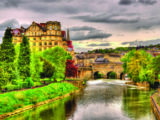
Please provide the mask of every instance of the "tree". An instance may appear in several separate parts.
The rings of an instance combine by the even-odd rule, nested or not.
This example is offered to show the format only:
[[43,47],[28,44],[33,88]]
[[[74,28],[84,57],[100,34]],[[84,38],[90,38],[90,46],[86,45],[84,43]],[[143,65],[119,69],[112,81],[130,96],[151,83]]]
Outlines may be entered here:
[[0,53],[0,66],[3,68],[4,72],[7,72],[9,77],[9,81],[12,81],[10,80],[15,79],[15,73],[14,75],[15,68],[14,64],[15,56],[15,52],[14,45],[12,43],[12,37],[11,28],[7,28],[5,32],[1,46]]
[[53,77],[55,71],[55,67],[48,61],[42,58],[41,57],[41,61],[43,61],[43,72],[41,72],[40,76],[41,74],[41,78],[49,78]]
[[18,67],[20,75],[23,80],[27,78],[28,76],[29,78],[31,74],[30,71],[30,61],[31,63],[30,56],[31,56],[30,47],[28,40],[26,36],[24,36],[22,40],[22,43],[20,45],[20,51],[18,59]]
[[43,70],[43,62],[40,61],[40,57],[37,53],[36,51],[33,51],[31,55],[31,75],[32,73],[31,77],[32,75],[32,80],[35,81],[40,81],[40,74]]
[[7,73],[7,72],[4,71],[3,68],[0,67],[0,91],[4,85],[5,86],[8,82],[9,78],[9,77]]
[[135,51],[133,55],[130,59],[126,66],[127,66],[126,72],[128,73],[131,79],[135,82],[140,82],[147,81],[151,83],[155,82],[154,81],[154,74],[153,69],[151,64],[152,62],[152,56],[146,52],[142,50],[137,50],[139,51]]
[[74,62],[76,61],[72,60],[67,60],[66,64],[66,68],[65,75],[67,77],[76,77],[77,76],[78,68],[78,67],[74,65]]
[[123,66],[123,72],[126,73],[127,73],[127,63],[130,62],[131,58],[134,56],[135,52],[135,50],[133,50],[131,51],[126,54],[125,53],[125,57],[124,55],[121,60],[123,63],[122,68]]
[[65,65],[67,58],[67,52],[62,48],[58,46],[57,46],[53,48],[51,48],[49,49],[44,51],[42,57],[46,59],[47,61],[51,62],[54,67],[55,67],[55,71],[53,77],[55,81],[60,81],[64,79],[65,77],[65,71],[66,63]]

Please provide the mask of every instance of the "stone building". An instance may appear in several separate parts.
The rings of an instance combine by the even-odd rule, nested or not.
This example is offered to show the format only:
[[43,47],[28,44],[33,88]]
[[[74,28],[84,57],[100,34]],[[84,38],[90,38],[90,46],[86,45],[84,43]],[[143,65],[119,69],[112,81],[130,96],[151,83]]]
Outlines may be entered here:
[[31,25],[27,28],[22,27],[20,28],[12,29],[13,39],[13,43],[15,44],[20,43],[22,42],[22,38],[23,36],[27,36],[28,39],[30,44],[31,50],[35,49],[39,51],[42,51],[55,46],[59,46],[64,48],[64,49],[68,51],[72,54],[74,54],[73,45],[72,47],[72,42],[69,37],[69,29],[67,32],[68,32],[66,37],[66,32],[67,31],[62,31],[60,22],[54,21],[49,21],[45,23],[37,23],[33,21]]

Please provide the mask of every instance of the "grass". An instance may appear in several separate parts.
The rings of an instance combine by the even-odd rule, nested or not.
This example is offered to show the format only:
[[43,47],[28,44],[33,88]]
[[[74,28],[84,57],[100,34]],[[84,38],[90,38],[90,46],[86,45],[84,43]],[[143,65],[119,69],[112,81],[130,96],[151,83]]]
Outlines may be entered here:
[[31,89],[23,91],[16,91],[3,94],[0,94],[0,115],[9,112],[11,112],[19,108],[21,108],[28,105],[33,105],[39,102],[41,102],[50,99],[60,96],[64,96],[62,95],[69,93],[74,90],[79,89],[68,83],[53,83],[49,85],[44,87],[33,89]]

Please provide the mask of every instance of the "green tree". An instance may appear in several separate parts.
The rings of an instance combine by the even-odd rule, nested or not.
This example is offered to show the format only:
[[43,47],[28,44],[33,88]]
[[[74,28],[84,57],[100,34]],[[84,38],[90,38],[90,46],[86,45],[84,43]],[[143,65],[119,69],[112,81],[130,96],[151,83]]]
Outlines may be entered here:
[[130,62],[132,57],[134,56],[135,52],[135,50],[133,50],[129,52],[125,54],[126,55],[122,57],[121,60],[123,63],[122,68],[123,66],[123,72],[126,73],[127,73],[127,63],[129,63]]
[[142,50],[137,50],[139,51],[135,51],[133,55],[130,59],[128,63],[127,61],[127,68],[126,72],[128,73],[131,79],[135,82],[140,82],[147,81],[153,83],[154,81],[154,74],[153,69],[151,64],[152,62],[152,56],[146,52]]
[[32,73],[31,77],[32,75],[32,80],[35,81],[40,81],[40,74],[43,70],[43,62],[40,61],[40,56],[41,55],[37,54],[38,53],[34,51],[33,53],[32,51],[31,58],[31,75]]
[[30,71],[30,61],[31,63],[30,55],[31,57],[30,46],[28,40],[26,36],[24,36],[20,45],[20,50],[18,60],[18,68],[20,75],[20,76],[23,80],[27,78],[28,76],[29,78],[31,74]]
[[67,58],[68,54],[63,48],[56,46],[56,47],[49,49],[43,52],[43,53],[42,57],[46,59],[47,60],[52,63],[55,68],[55,71],[53,77],[55,80],[56,81],[60,81],[64,79],[65,77],[65,71],[66,63],[65,65]]
[[15,52],[14,45],[12,43],[12,37],[11,28],[7,28],[5,32],[1,46],[0,53],[0,65],[3,69],[4,71],[8,73],[9,79],[10,82],[12,79],[15,79],[15,73],[14,75],[15,68],[14,64],[15,56]]
[[3,70],[4,69],[0,67],[0,90],[1,90],[3,86],[7,85],[9,78],[8,73]]
[[43,61],[43,72],[41,72],[41,78],[49,78],[53,77],[55,71],[55,67],[48,61],[42,58],[41,57],[41,61]]

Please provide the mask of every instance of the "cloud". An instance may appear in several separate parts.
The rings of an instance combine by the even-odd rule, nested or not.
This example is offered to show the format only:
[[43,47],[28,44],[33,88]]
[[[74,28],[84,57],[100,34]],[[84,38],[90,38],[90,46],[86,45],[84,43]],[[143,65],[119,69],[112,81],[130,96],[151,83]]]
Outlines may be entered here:
[[132,4],[135,0],[120,0],[119,3],[121,5],[128,5]]
[[133,14],[126,14],[122,13],[124,14],[100,14],[92,16],[91,15],[81,16],[75,16],[71,18],[75,19],[79,19],[86,22],[89,22],[102,23],[119,24],[121,23],[126,24],[131,23],[135,23],[139,22],[140,19],[137,15]]
[[95,28],[86,26],[81,26],[83,27],[73,27],[69,30],[72,32],[71,37],[72,40],[75,41],[82,40],[97,39],[102,39],[107,38],[112,36],[113,35],[109,33],[105,33],[100,30],[99,30]]
[[94,43],[92,44],[87,45],[93,47],[102,46],[111,46],[111,44],[109,43],[107,43],[95,44]]
[[11,19],[6,21],[5,21],[1,23],[0,24],[0,31],[4,31],[7,27],[15,28],[19,26],[19,22],[15,19]]
[[156,39],[154,40],[143,41],[139,41],[125,42],[124,42],[120,44],[125,45],[129,44],[129,46],[133,46],[137,45],[146,46],[153,45],[160,44],[160,39]]
[[129,5],[137,3],[140,3],[144,5],[152,5],[158,2],[155,0],[120,0],[119,3],[121,5]]
[[140,3],[148,5],[152,5],[158,2],[155,0],[138,0],[139,2]]

